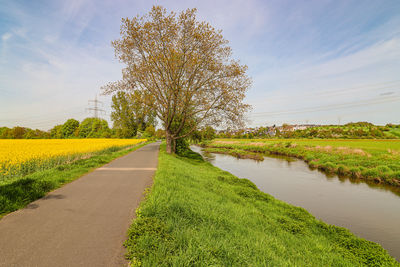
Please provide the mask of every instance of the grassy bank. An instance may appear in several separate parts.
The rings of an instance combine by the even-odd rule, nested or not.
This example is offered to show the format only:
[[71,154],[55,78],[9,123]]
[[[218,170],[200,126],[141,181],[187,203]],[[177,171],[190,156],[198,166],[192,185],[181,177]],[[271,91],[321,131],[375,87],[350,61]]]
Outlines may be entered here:
[[138,145],[122,148],[118,148],[114,147],[103,151],[87,159],[80,159],[68,164],[60,165],[54,168],[35,172],[25,176],[0,181],[0,218],[6,214],[24,207],[31,202],[44,196],[49,192],[59,187],[80,177],[91,170],[111,161],[114,159],[129,153],[145,145],[147,143],[143,143]]
[[358,238],[345,229],[329,225],[317,220],[304,209],[292,206],[258,190],[254,184],[245,179],[240,179],[199,159],[197,154],[192,154],[191,159],[165,154],[163,146],[159,156],[159,165],[154,180],[153,186],[137,212],[137,219],[133,221],[125,244],[128,250],[128,255],[132,265],[153,266],[358,266],[362,265],[377,266],[400,266],[380,245]]
[[208,147],[204,150],[209,153],[227,154],[235,157],[241,159],[253,159],[258,161],[262,161],[264,160],[264,156],[262,154],[248,151],[240,149],[230,149],[222,148]]
[[211,152],[220,150],[219,153],[230,153],[230,151],[242,151],[243,155],[247,153],[265,153],[289,156],[299,158],[304,160],[313,168],[317,168],[328,173],[333,173],[344,176],[395,186],[400,186],[400,141],[396,140],[327,140],[304,139],[278,140],[267,139],[251,140],[234,140],[220,139],[202,144]]

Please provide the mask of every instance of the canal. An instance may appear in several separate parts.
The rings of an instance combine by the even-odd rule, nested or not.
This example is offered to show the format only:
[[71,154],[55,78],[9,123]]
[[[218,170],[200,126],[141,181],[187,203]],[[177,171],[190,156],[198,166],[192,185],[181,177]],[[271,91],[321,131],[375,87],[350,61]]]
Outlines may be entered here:
[[399,261],[400,257],[400,193],[393,188],[382,186],[371,185],[361,182],[356,182],[333,175],[328,176],[317,170],[311,170],[304,161],[283,157],[265,157],[263,162],[250,159],[240,159],[227,155],[202,152],[200,147],[191,146],[192,150],[201,154],[207,160],[215,166],[227,171],[238,177],[250,179],[262,191],[293,205],[303,207],[317,218],[327,223],[347,228],[356,235],[366,239],[381,244],[394,257]]

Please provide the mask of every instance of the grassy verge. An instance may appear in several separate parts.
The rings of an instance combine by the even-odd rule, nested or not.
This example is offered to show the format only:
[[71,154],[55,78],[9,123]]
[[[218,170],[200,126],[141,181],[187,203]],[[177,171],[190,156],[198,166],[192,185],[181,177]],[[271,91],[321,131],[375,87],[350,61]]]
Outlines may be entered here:
[[70,182],[80,177],[84,174],[119,157],[129,153],[143,146],[148,143],[143,143],[127,148],[114,148],[105,150],[101,153],[86,159],[80,159],[68,164],[60,165],[54,168],[42,171],[38,171],[23,177],[1,181],[0,186],[0,218],[6,214],[24,207],[31,202],[44,196],[49,192],[60,187],[65,184]]
[[355,140],[313,140],[295,139],[290,141],[252,140],[241,141],[227,140],[218,140],[210,142],[206,142],[202,145],[210,149],[214,149],[224,151],[245,151],[242,153],[257,153],[281,155],[299,158],[304,160],[313,168],[317,168],[327,173],[334,173],[343,176],[400,187],[400,156],[399,141]]
[[329,225],[317,220],[304,209],[292,206],[258,190],[254,184],[247,179],[240,179],[205,162],[196,153],[190,158],[167,155],[163,146],[159,156],[159,165],[154,180],[154,184],[137,211],[137,218],[131,225],[125,245],[128,250],[128,256],[133,266],[358,266],[362,265],[375,266],[400,266],[380,245],[357,237],[345,229]]

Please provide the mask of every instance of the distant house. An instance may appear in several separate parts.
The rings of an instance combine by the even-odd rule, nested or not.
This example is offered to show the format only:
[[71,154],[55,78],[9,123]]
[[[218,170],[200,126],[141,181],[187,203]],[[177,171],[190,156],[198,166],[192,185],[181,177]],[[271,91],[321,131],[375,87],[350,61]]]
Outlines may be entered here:
[[288,131],[305,130],[309,128],[317,127],[320,125],[308,124],[297,124],[295,125],[289,125],[286,130],[287,131]]
[[305,129],[310,128],[306,125],[294,125],[292,129],[292,131],[301,130],[307,130]]
[[275,136],[276,135],[276,131],[275,127],[270,127],[266,133],[266,135],[271,136]]

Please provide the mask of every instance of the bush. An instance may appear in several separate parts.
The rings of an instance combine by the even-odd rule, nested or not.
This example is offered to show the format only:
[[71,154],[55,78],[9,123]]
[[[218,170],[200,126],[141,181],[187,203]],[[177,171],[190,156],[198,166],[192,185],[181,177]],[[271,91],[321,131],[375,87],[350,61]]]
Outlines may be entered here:
[[184,156],[190,149],[189,150],[189,145],[187,141],[185,139],[181,138],[176,140],[176,154],[182,156]]

